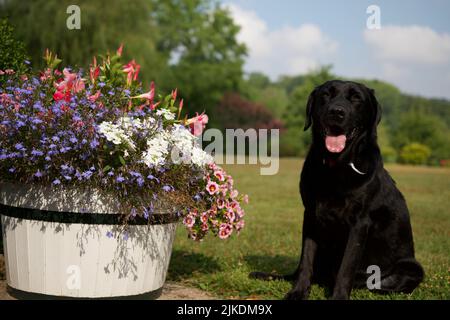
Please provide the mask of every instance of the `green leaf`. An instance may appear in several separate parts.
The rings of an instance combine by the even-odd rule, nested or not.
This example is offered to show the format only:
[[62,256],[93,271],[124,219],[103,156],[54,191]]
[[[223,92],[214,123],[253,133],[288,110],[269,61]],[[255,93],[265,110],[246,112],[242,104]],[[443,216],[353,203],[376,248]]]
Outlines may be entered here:
[[107,171],[111,170],[112,167],[109,165],[108,165],[103,168],[103,172],[107,172]]
[[121,164],[125,166],[126,164],[126,163],[125,159],[121,156],[119,154],[119,160]]

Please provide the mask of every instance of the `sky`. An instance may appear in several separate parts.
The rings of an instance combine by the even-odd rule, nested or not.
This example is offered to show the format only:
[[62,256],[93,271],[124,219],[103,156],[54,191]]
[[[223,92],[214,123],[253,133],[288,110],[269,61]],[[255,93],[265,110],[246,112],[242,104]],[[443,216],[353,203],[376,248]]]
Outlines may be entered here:
[[[322,65],[333,64],[333,74],[344,77],[377,79],[384,80],[394,84],[406,93],[425,96],[450,99],[450,0],[406,0],[384,1],[349,0],[335,1],[316,0],[312,1],[294,0],[222,0],[221,3],[228,7],[236,23],[242,27],[237,39],[248,46],[248,56],[244,67],[247,72],[257,71],[264,72],[274,81],[281,75],[292,75],[303,74]],[[376,5],[379,9],[379,28],[367,28],[367,19],[374,27],[374,11],[366,12],[370,5]]]

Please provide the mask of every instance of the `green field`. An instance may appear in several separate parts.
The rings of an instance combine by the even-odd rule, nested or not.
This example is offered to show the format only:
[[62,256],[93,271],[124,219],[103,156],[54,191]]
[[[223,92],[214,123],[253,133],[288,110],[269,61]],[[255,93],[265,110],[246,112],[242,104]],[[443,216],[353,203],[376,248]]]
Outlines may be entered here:
[[[301,228],[303,209],[298,192],[299,173],[303,161],[296,159],[281,159],[279,174],[272,176],[261,176],[257,165],[247,165],[225,166],[226,170],[233,175],[240,192],[249,194],[250,202],[246,207],[246,227],[239,236],[225,241],[210,237],[200,244],[189,240],[183,227],[179,227],[169,270],[168,279],[207,291],[221,298],[234,299],[281,299],[292,285],[284,281],[267,282],[247,279],[250,271],[273,271],[281,273],[291,272],[296,266],[300,252]],[[450,299],[450,169],[391,165],[388,168],[406,198],[410,209],[415,241],[416,257],[422,264],[426,273],[426,279],[411,295],[401,294],[380,295],[371,293],[366,290],[353,290],[351,298],[356,299]],[[313,285],[310,299],[325,299],[324,289]]]

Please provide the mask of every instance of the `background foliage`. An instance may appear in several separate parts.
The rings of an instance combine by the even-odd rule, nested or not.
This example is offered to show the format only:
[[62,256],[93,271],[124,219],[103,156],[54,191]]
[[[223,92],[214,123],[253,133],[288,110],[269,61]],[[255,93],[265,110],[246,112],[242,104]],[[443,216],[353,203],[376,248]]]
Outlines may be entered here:
[[[54,1],[40,0],[0,0],[0,17],[6,17],[15,30],[16,41],[11,37],[12,28],[1,22],[0,69],[5,68],[5,61],[13,61],[18,70],[25,59],[27,52],[35,70],[43,66],[42,54],[47,47],[64,58],[63,65],[87,67],[93,54],[115,50],[122,42],[125,46],[124,54],[126,59],[135,58],[142,66],[140,76],[146,87],[153,79],[164,92],[178,86],[179,96],[185,99],[185,112],[204,111],[211,115],[210,126],[220,128],[281,128],[280,154],[286,156],[305,156],[310,142],[310,132],[303,132],[306,101],[313,88],[327,80],[341,77],[332,73],[332,66],[325,66],[306,74],[295,76],[282,76],[276,81],[261,73],[246,74],[242,70],[247,48],[236,39],[239,28],[233,21],[229,12],[214,1],[202,0],[101,0],[95,1],[79,0],[77,4],[81,9],[81,30],[70,30],[66,28],[67,6],[73,3],[69,0]],[[406,147],[417,144],[425,146],[431,151],[424,163],[436,165],[450,158],[450,100],[432,99],[405,94],[391,84],[379,80],[349,79],[361,82],[374,89],[383,109],[383,117],[379,130],[379,140],[385,161],[417,162],[402,155]]]

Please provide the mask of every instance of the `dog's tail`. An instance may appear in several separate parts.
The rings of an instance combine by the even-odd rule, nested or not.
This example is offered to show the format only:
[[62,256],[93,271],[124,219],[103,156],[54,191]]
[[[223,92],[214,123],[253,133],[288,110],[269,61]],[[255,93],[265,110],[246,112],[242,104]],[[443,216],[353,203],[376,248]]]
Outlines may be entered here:
[[269,281],[273,280],[277,280],[294,281],[296,278],[296,271],[292,274],[283,275],[272,273],[261,272],[255,271],[257,272],[252,272],[249,274],[249,278],[254,279]]

